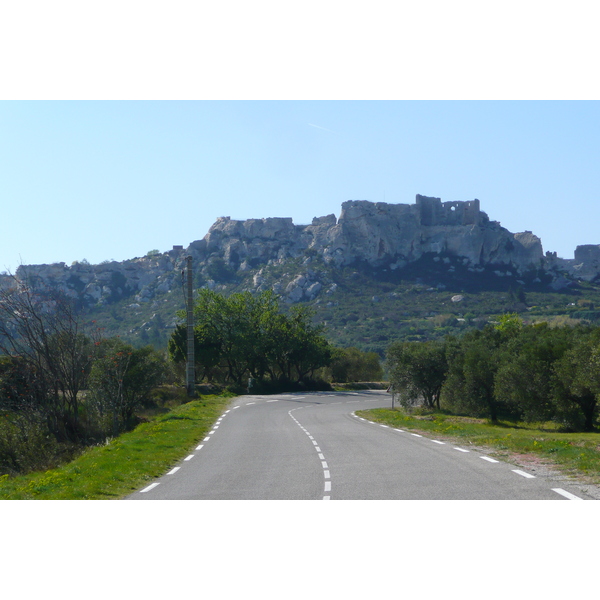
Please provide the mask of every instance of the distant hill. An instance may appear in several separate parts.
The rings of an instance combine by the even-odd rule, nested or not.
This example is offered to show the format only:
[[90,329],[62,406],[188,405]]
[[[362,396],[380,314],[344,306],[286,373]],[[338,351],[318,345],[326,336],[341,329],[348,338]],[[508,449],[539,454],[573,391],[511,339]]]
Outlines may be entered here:
[[[600,303],[600,245],[578,246],[571,261],[542,250],[541,240],[531,232],[511,233],[480,209],[480,201],[453,202],[417,195],[415,204],[390,204],[356,200],[343,203],[339,219],[332,215],[316,217],[310,225],[296,225],[289,218],[269,218],[238,221],[222,216],[213,224],[204,238],[163,253],[151,252],[145,257],[93,265],[85,263],[20,266],[15,275],[17,282],[26,282],[39,293],[56,288],[73,298],[109,335],[118,335],[137,344],[164,345],[177,321],[175,312],[183,307],[181,276],[185,258],[192,255],[196,288],[206,287],[224,292],[275,290],[285,306],[303,301],[315,308],[315,319],[326,324],[328,337],[336,344],[383,352],[394,339],[427,339],[480,326],[496,314],[515,311],[532,321],[545,319],[560,322],[595,321]],[[0,285],[14,285],[14,279],[0,275]]]

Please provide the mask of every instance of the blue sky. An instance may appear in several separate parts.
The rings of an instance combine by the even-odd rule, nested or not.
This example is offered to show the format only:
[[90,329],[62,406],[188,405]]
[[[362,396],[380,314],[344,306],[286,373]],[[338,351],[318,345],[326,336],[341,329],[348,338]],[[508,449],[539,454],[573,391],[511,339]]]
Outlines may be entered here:
[[600,244],[600,179],[600,104],[596,101],[192,101],[40,101],[0,101],[0,171],[3,232],[0,242],[0,270],[15,270],[19,264],[127,259],[201,239],[219,215],[238,219],[289,216],[298,224],[308,223],[316,216],[340,212],[342,201],[353,199],[413,204],[416,193],[440,197],[445,201],[480,199],[482,209],[512,232],[530,230],[541,237],[544,248],[569,259],[578,244]]

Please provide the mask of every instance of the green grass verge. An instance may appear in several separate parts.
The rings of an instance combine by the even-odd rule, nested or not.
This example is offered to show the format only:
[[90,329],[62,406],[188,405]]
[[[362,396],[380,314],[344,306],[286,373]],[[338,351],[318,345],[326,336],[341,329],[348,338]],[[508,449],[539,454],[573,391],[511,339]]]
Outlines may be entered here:
[[449,415],[436,412],[422,415],[410,415],[399,409],[375,409],[356,412],[358,416],[397,428],[419,431],[425,434],[434,434],[463,445],[471,445],[488,448],[498,457],[519,462],[536,462],[549,466],[553,466],[568,476],[584,480],[588,483],[600,484],[600,433],[564,433],[556,430],[552,424],[512,424],[506,423],[492,424],[483,419],[476,419]]
[[106,444],[88,449],[73,461],[61,467],[44,472],[34,473],[11,478],[6,475],[0,477],[0,499],[50,499],[55,500],[78,499],[118,499],[143,487],[145,483],[164,474],[171,466],[179,460],[203,437],[230,402],[232,397],[216,396],[205,396],[200,399],[184,404],[139,426],[134,430],[124,434]]

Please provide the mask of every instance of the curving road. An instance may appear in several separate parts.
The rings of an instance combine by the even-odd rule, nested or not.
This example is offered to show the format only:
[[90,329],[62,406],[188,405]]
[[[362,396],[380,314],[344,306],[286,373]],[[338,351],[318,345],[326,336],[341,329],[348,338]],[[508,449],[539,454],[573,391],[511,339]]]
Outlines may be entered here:
[[308,500],[477,499],[501,500],[506,499],[589,499],[581,491],[570,488],[561,482],[535,476],[518,467],[453,444],[363,420],[354,414],[356,410],[390,406],[390,396],[382,392],[371,391],[356,393],[285,394],[274,396],[244,396],[236,399],[194,451],[166,474],[127,498],[136,500],[167,499],[304,499]]

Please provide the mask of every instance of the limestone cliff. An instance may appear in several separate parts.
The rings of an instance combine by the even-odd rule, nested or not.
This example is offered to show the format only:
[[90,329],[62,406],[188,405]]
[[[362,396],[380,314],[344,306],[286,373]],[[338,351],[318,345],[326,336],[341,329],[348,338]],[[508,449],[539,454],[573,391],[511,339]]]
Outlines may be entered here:
[[338,266],[346,266],[360,261],[376,268],[386,266],[396,269],[416,260],[427,253],[448,254],[466,258],[473,265],[493,264],[512,265],[518,272],[542,266],[543,254],[541,241],[530,232],[514,234],[489,219],[479,208],[479,201],[442,203],[439,198],[430,198],[418,195],[416,204],[392,204],[363,201],[348,201],[343,203],[339,220],[333,215],[313,219],[312,225],[295,226],[290,219],[267,219],[243,221],[233,221],[228,217],[219,218],[202,241],[191,245],[198,258],[205,260],[217,256],[222,258],[234,269],[246,269],[250,266],[299,256],[310,250],[322,256],[324,260]]
[[[339,219],[334,214],[314,218],[310,225],[295,225],[291,218],[265,218],[240,221],[224,217],[217,219],[203,239],[191,243],[189,247],[175,246],[172,251],[124,261],[92,265],[85,263],[20,266],[16,274],[17,281],[27,281],[35,289],[56,288],[88,305],[103,305],[127,298],[133,303],[148,302],[181,286],[181,266],[185,256],[192,255],[200,284],[214,288],[224,281],[241,279],[250,274],[247,285],[252,289],[274,289],[290,302],[311,300],[320,295],[331,293],[331,282],[323,279],[309,265],[312,260],[320,258],[332,268],[360,265],[375,269],[399,271],[426,255],[443,258],[455,257],[476,274],[485,267],[494,267],[501,276],[509,272],[516,276],[540,268],[560,270],[589,281],[600,275],[600,246],[578,246],[573,262],[560,259],[550,253],[544,256],[540,239],[531,232],[511,233],[481,211],[479,200],[460,202],[443,202],[438,198],[417,195],[415,204],[374,203],[363,199],[343,202]],[[301,259],[302,268],[277,282],[265,281],[263,269],[269,265],[284,265],[291,259]],[[0,284],[8,285],[7,277]]]

